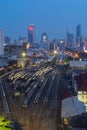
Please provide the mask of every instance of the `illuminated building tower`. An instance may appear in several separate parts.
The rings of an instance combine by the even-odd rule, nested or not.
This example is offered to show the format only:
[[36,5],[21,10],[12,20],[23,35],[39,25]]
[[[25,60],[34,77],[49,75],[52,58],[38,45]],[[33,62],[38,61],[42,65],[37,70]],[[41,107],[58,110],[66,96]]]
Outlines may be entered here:
[[0,28],[0,55],[4,55],[4,34],[2,30]]
[[48,41],[48,37],[46,33],[43,33],[41,39],[41,43],[47,43]]
[[30,44],[34,44],[35,40],[35,27],[32,23],[28,28],[28,41]]
[[64,52],[66,44],[66,42],[64,38],[62,38],[58,40],[58,47],[61,52]]
[[78,46],[80,46],[82,41],[81,34],[81,25],[79,23],[76,28],[76,42]]
[[41,37],[41,47],[47,49],[48,49],[48,37],[46,33],[44,32]]

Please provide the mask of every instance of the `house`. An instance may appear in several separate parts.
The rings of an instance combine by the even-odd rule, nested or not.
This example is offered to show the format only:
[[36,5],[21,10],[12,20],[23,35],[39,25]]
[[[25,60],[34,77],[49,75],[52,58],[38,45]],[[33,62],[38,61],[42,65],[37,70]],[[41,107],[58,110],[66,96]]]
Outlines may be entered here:
[[82,73],[80,74],[76,77],[75,78],[76,81],[78,86],[78,91],[77,96],[78,100],[79,100],[84,103],[84,104],[86,108],[86,112],[87,110],[87,73]]

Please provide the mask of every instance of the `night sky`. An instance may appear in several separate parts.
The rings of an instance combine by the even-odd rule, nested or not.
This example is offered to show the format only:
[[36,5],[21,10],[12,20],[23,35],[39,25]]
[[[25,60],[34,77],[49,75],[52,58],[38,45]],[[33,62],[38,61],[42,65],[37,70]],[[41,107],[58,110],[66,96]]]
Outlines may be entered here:
[[42,32],[46,32],[50,40],[54,38],[59,38],[66,37],[66,31],[68,28],[68,31],[73,33],[75,34],[77,24],[81,24],[82,30],[82,35],[87,35],[87,0],[0,0],[0,28],[4,31],[5,35],[13,37],[11,38],[14,39],[18,39],[19,36],[23,36],[27,37],[27,28],[30,24],[34,24],[35,25],[36,33],[36,40],[39,41],[40,41]]

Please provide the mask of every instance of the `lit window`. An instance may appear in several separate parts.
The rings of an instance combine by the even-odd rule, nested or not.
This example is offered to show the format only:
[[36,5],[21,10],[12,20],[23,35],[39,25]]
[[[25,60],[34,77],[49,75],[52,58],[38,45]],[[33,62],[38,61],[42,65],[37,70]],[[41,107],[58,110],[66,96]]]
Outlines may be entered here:
[[86,94],[86,91],[84,91],[84,94]]
[[82,94],[82,91],[78,91],[78,94]]

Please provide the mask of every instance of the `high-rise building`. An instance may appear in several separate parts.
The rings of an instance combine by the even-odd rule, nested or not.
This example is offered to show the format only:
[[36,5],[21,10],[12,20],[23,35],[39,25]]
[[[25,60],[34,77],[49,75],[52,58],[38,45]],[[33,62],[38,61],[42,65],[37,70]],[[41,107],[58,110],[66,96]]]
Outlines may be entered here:
[[4,55],[4,34],[2,30],[0,28],[0,55]]
[[81,44],[82,39],[81,36],[81,24],[78,24],[76,28],[76,42],[79,47]]
[[65,51],[66,41],[64,38],[60,38],[58,41],[58,49],[62,52],[64,52]]
[[87,53],[87,36],[84,36],[82,39],[82,45],[81,43],[82,47],[82,50]]
[[48,41],[48,37],[46,33],[44,32],[41,37],[41,43],[47,43]]
[[55,38],[53,41],[49,43],[49,48],[52,52],[53,51],[57,50],[57,43]]
[[67,45],[68,47],[72,47],[74,43],[74,37],[73,33],[71,33],[67,32]]
[[53,42],[49,43],[49,48],[52,52],[54,50],[54,46],[55,46]]
[[11,37],[5,36],[5,44],[9,45],[11,40],[10,38]]
[[20,35],[19,39],[19,43],[17,44],[22,45],[25,43],[27,43],[27,38],[25,37],[21,37]]
[[34,44],[35,40],[35,27],[32,23],[28,28],[28,41],[30,44]]
[[66,42],[67,41],[63,38],[59,38],[61,39],[58,39],[58,44],[65,44]]

